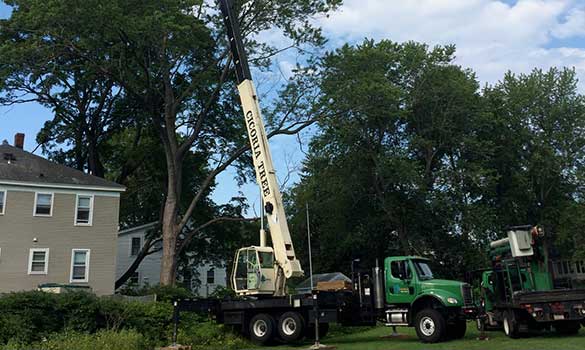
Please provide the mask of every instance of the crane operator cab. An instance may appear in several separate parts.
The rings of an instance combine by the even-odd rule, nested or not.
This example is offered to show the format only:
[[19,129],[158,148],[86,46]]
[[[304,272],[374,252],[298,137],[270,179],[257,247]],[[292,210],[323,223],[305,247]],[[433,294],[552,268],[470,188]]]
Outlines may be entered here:
[[275,263],[273,247],[262,247],[252,246],[239,249],[234,260],[234,266],[232,278],[232,284],[234,289],[238,295],[252,295],[265,294],[270,295],[274,294],[276,287],[276,279],[278,267]]

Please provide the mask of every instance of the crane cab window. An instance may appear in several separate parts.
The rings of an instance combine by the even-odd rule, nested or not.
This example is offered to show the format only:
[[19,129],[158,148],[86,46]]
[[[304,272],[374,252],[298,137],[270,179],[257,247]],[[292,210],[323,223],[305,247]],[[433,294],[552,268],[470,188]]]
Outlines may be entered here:
[[259,264],[256,250],[250,249],[239,250],[238,256],[236,273],[235,274],[236,290],[250,290],[257,289],[260,281],[260,264]]
[[274,256],[272,252],[259,252],[259,257],[260,267],[263,268],[273,268],[274,266]]

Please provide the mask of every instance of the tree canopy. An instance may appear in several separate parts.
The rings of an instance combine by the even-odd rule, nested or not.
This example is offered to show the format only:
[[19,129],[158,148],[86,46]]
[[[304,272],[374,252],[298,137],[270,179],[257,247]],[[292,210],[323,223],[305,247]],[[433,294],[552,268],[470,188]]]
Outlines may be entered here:
[[332,117],[320,119],[315,137],[311,141],[301,180],[289,198],[297,240],[306,242],[305,203],[311,208],[317,271],[348,270],[350,261],[359,257],[366,266],[373,266],[374,260],[397,254],[415,254],[433,258],[444,275],[455,276],[486,263],[483,252],[489,241],[503,234],[505,226],[523,224],[539,224],[563,246],[568,257],[585,248],[582,244],[582,221],[574,215],[582,206],[582,198],[583,124],[585,120],[583,96],[578,93],[574,71],[570,69],[539,71],[518,75],[508,73],[500,83],[481,89],[474,72],[454,64],[455,47],[449,46],[430,47],[412,42],[400,44],[385,40],[378,42],[367,40],[355,46],[347,45],[328,54],[320,62],[319,103],[335,111]]

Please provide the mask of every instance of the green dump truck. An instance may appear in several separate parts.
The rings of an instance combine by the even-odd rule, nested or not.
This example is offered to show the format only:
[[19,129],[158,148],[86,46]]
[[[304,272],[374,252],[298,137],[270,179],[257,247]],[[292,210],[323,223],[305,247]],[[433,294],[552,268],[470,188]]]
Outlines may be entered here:
[[518,226],[507,229],[508,237],[491,243],[489,253],[492,267],[483,271],[481,278],[481,312],[477,322],[480,329],[503,329],[507,337],[516,338],[526,332],[553,329],[562,334],[576,334],[585,320],[585,289],[555,288],[554,277],[552,273],[552,265],[542,229],[530,226]]

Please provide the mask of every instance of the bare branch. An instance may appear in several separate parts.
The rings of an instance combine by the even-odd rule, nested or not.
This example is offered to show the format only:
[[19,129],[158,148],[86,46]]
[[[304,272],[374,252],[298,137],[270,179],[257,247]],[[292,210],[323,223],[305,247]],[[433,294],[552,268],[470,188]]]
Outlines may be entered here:
[[201,232],[204,229],[216,223],[229,221],[234,222],[251,222],[256,221],[260,218],[227,217],[216,217],[199,226],[185,235],[185,238],[178,244],[177,255],[183,250],[185,246],[187,246],[197,233]]

